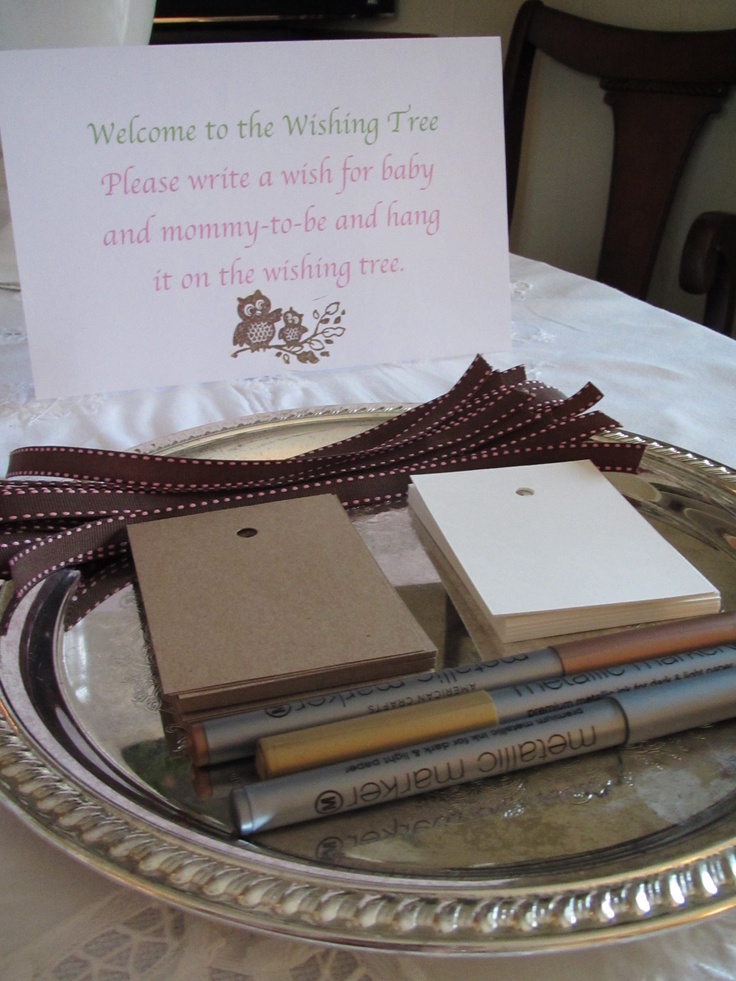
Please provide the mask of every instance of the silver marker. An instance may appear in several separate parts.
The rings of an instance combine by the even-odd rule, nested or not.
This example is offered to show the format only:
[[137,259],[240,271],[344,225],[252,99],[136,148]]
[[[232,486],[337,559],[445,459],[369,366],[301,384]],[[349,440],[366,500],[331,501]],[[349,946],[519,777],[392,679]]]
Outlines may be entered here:
[[706,725],[736,716],[736,667],[610,696],[562,711],[513,722],[503,727],[480,730],[257,783],[235,789],[230,798],[236,834],[246,837],[260,831],[342,813],[477,780],[617,746],[643,742],[686,729]]

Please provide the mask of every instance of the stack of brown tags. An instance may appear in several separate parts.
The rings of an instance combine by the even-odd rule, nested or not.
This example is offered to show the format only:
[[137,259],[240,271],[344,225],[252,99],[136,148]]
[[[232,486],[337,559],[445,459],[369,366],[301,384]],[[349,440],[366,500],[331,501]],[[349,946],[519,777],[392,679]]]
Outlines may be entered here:
[[130,543],[162,705],[177,723],[235,710],[256,702],[276,702],[292,696],[376,682],[435,668],[437,650],[384,574],[335,495],[320,495],[184,516],[172,521],[143,522],[129,527]]
[[[17,599],[55,570],[76,566],[85,572],[88,607],[94,595],[115,590],[115,575],[130,577],[128,529],[131,524],[175,516],[329,493],[336,495],[347,510],[404,499],[412,473],[508,466],[588,458],[602,470],[637,471],[644,448],[639,442],[597,442],[593,438],[620,425],[599,411],[589,411],[603,396],[591,383],[569,398],[540,397],[541,387],[527,380],[523,366],[503,371],[493,370],[479,355],[452,389],[444,395],[410,409],[354,437],[286,460],[216,460],[150,456],[138,453],[71,447],[44,446],[21,448],[12,453],[0,501],[0,577],[13,579]],[[80,610],[84,589],[76,601]]]

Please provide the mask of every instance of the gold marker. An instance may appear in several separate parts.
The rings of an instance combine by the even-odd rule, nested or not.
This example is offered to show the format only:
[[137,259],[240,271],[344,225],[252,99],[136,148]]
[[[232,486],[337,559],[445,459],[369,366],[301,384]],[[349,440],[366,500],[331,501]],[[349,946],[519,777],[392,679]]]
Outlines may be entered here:
[[553,678],[525,681],[506,687],[470,693],[395,709],[261,738],[256,747],[256,769],[262,780],[443,738],[477,728],[488,728],[572,706],[624,691],[648,688],[736,667],[736,644],[672,655]]

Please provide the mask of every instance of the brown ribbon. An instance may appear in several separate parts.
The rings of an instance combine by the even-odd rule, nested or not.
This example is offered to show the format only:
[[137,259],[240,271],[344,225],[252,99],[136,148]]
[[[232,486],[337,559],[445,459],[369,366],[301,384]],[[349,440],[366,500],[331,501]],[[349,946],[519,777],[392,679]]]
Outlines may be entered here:
[[591,383],[569,398],[560,397],[527,378],[523,366],[504,371],[493,370],[479,355],[452,389],[440,397],[407,410],[354,437],[284,460],[232,460],[194,459],[75,447],[51,446],[23,447],[12,452],[6,479],[0,482],[0,578],[13,578],[17,599],[54,570],[71,566],[82,567],[94,583],[116,582],[129,574],[127,527],[130,523],[323,493],[334,493],[348,509],[404,499],[412,473],[517,465],[589,458],[602,470],[637,471],[644,447],[637,442],[595,442],[592,438],[619,426],[599,411],[589,411],[603,396]]

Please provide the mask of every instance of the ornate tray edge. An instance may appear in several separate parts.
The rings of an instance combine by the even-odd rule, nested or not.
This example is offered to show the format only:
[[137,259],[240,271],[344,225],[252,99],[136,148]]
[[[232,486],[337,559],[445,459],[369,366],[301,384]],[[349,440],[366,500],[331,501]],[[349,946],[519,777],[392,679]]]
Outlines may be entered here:
[[[254,929],[324,943],[441,954],[482,954],[586,945],[651,932],[693,921],[736,905],[736,846],[730,839],[716,848],[682,857],[678,862],[646,867],[624,881],[618,876],[582,882],[552,883],[534,890],[491,887],[475,880],[410,879],[326,870],[231,846],[226,858],[216,842],[171,829],[128,806],[92,792],[33,742],[4,701],[0,701],[0,790],[15,813],[48,840],[111,877],[185,908]],[[175,439],[138,448],[145,452],[168,451],[207,436],[224,434],[237,425],[257,425],[329,414],[396,412],[402,407],[370,405],[270,413],[177,435]],[[673,446],[621,432],[609,438],[643,440],[649,453],[694,467],[705,479],[722,478],[730,490],[736,489],[736,472]]]
[[736,905],[736,849],[733,842],[680,863],[642,870],[633,881],[604,880],[531,891],[490,889],[477,882],[446,883],[441,890],[433,880],[416,880],[410,890],[402,879],[371,883],[366,876],[345,877],[313,875],[305,868],[298,877],[290,863],[259,862],[258,852],[238,851],[239,861],[224,862],[219,855],[190,838],[184,846],[179,838],[91,794],[41,758],[4,720],[0,720],[0,785],[17,815],[51,842],[106,875],[183,907],[257,930],[331,944],[353,945],[383,950],[421,951],[436,954],[474,954],[580,946],[629,937],[684,924]]

